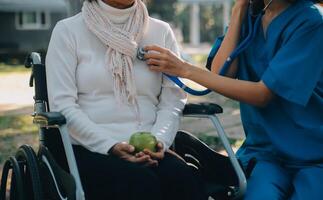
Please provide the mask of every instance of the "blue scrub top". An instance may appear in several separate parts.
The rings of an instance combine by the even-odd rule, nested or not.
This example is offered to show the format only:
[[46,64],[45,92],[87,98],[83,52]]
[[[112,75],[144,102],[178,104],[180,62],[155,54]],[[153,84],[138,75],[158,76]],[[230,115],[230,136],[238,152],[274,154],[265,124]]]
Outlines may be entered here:
[[[307,0],[300,0],[290,6],[272,21],[265,34],[261,25],[258,29],[257,34],[249,47],[239,58],[238,79],[257,82],[261,80],[276,95],[266,108],[261,108],[241,103],[241,117],[246,136],[246,140],[237,154],[245,165],[252,156],[260,160],[273,159],[296,164],[313,164],[313,162],[323,163],[323,13],[322,9]],[[242,30],[242,38],[246,35],[243,30],[248,30],[246,24]]]

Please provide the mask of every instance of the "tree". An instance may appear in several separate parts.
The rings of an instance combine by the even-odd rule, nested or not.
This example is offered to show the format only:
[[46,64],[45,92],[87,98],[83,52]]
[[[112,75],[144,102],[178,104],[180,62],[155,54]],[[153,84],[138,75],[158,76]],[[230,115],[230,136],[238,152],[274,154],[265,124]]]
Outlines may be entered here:
[[[156,17],[167,22],[170,22],[181,29],[183,33],[184,42],[189,42],[190,22],[190,4],[182,4],[175,0],[146,0],[148,10],[151,16]],[[223,30],[222,21],[223,23],[223,6],[220,4],[201,4],[200,7],[200,21],[201,19],[200,28],[201,42],[207,42],[212,43],[216,37],[222,34]]]
[[146,0],[146,4],[148,9],[151,16],[155,16],[160,19],[169,22],[173,22],[176,15],[176,6],[177,0]]
[[216,37],[217,37],[223,34],[223,5],[217,4],[210,5],[206,4],[207,5],[201,5],[200,12],[201,10],[200,15],[201,21],[200,26],[201,42],[208,42],[213,43]]
[[71,16],[72,16],[80,12],[81,11],[82,3],[85,0],[66,0],[66,1],[68,4],[68,15]]

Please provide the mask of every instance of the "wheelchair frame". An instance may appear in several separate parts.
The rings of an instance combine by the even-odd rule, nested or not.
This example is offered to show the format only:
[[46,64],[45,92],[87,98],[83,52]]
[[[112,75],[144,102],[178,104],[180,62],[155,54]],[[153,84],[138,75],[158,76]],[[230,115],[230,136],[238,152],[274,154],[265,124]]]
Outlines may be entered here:
[[[46,75],[44,64],[41,63],[41,57],[39,53],[33,52],[27,58],[25,65],[32,68],[32,73],[30,81],[30,86],[32,86],[34,81],[35,92],[34,101],[35,99],[33,118],[33,123],[39,125],[39,136],[40,144],[44,145],[44,129],[53,128],[59,129],[60,135],[63,145],[69,170],[75,182],[75,200],[85,200],[85,196],[75,158],[71,142],[66,124],[66,119],[61,113],[55,112],[49,112],[47,103],[44,99],[44,95],[48,96],[46,87],[46,94],[42,94],[42,86],[41,77]],[[223,128],[216,114],[222,113],[222,108],[215,104],[204,105],[191,104],[187,104],[183,112],[183,117],[205,118],[211,120],[228,155],[231,164],[234,170],[238,180],[238,190],[228,192],[227,196],[233,199],[238,199],[242,198],[245,192],[247,183],[245,174],[238,161],[233,151]],[[51,177],[54,181],[55,187],[61,199],[68,200],[62,196],[54,173],[51,165],[46,155],[42,154],[40,149],[38,156],[38,162],[40,162],[47,166]],[[19,164],[15,162],[15,160],[12,156],[10,159],[12,164],[6,164],[5,168],[6,172],[11,168],[19,168]],[[18,174],[14,174],[19,183],[19,179],[21,175],[18,169]],[[8,174],[3,173],[3,177],[6,181]],[[0,200],[3,196],[4,191],[0,192]],[[1,183],[1,189],[7,189],[2,185],[5,183]],[[208,109],[210,105],[212,106],[212,109]],[[17,199],[24,199],[22,197]]]

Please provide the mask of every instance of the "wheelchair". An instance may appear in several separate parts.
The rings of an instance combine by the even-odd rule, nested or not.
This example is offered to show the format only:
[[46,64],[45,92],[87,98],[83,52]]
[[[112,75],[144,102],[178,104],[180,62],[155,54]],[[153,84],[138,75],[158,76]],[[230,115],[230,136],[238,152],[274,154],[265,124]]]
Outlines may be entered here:
[[[7,184],[10,185],[9,199],[14,200],[84,200],[85,196],[79,174],[71,142],[69,136],[65,117],[61,114],[57,112],[50,112],[48,103],[45,65],[41,63],[41,58],[39,53],[33,52],[27,58],[25,62],[25,66],[32,69],[29,85],[35,89],[34,104],[33,123],[39,125],[39,149],[36,151],[27,144],[23,145],[18,149],[16,154],[12,156],[5,162],[2,175],[0,190],[0,200],[6,199]],[[246,177],[250,172],[252,165],[244,171],[234,153],[223,129],[216,115],[222,113],[222,108],[218,105],[210,103],[202,103],[198,104],[187,104],[183,111],[183,117],[207,118],[211,120],[227,153],[228,156],[221,155],[210,148],[196,137],[189,133],[184,131],[178,131],[170,151],[185,160],[188,165],[193,167],[200,172],[204,179],[206,184],[205,190],[209,196],[216,200],[235,199],[241,199],[246,189]],[[9,184],[8,175],[11,171],[11,182]]]

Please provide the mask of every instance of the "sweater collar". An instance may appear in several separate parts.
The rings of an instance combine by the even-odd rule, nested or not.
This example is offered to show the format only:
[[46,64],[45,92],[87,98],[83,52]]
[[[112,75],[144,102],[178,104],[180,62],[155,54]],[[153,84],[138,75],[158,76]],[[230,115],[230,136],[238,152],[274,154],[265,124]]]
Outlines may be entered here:
[[113,23],[118,24],[125,24],[131,14],[135,11],[135,6],[136,8],[137,0],[131,7],[124,9],[119,9],[111,6],[105,3],[101,0],[98,1],[100,7]]

